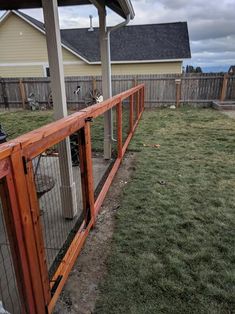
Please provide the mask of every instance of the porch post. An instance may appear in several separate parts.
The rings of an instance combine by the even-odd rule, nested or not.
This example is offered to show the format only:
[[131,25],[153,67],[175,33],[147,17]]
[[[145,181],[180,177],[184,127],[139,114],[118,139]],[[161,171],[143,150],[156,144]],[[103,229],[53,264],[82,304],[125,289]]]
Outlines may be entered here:
[[[111,73],[110,49],[110,37],[107,31],[106,20],[106,12],[105,7],[101,8],[103,9],[99,8],[98,12],[99,16],[99,22],[100,44],[101,63],[102,73],[102,88],[104,100],[112,97]],[[104,159],[111,159],[112,139],[112,110],[108,110],[104,115]]]
[[[67,116],[67,109],[64,76],[62,52],[61,45],[61,40],[59,22],[57,0],[42,0],[42,3],[45,25],[48,56],[50,72],[52,93],[55,120],[62,118]],[[73,177],[70,144],[69,139],[66,139],[58,145],[61,182],[61,199],[64,218],[72,219],[77,213],[77,201],[75,185]]]

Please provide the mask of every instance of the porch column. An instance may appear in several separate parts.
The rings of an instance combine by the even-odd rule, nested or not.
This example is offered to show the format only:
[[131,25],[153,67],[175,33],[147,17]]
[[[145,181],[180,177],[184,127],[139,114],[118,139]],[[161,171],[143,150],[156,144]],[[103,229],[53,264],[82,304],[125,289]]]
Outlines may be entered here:
[[[102,74],[102,88],[104,100],[112,97],[111,73],[110,47],[110,37],[107,31],[106,20],[106,12],[105,8],[100,9],[98,10],[99,18],[99,23],[100,45],[101,62]],[[112,139],[112,110],[108,110],[104,115],[104,159],[111,159]]]
[[[61,45],[61,40],[59,22],[57,0],[42,0],[42,3],[44,18],[46,33],[46,37],[48,56],[51,81],[51,85],[55,120],[57,120],[67,116],[67,109],[64,76],[62,52]],[[77,214],[77,201],[75,185],[73,177],[70,143],[69,138],[58,144],[60,174],[61,178],[61,186],[60,188],[63,213],[64,218],[72,219]]]

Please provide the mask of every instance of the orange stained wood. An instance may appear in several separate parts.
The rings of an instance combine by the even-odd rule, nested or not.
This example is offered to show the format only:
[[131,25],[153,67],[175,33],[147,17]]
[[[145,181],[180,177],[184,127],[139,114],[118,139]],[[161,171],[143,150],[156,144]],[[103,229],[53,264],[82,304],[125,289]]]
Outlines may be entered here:
[[[144,85],[140,84],[103,102],[84,109],[65,118],[54,122],[28,133],[0,146],[0,178],[6,176],[9,192],[9,201],[11,205],[13,226],[12,237],[15,241],[16,245],[12,245],[12,251],[16,252],[14,260],[20,263],[17,279],[18,284],[22,291],[21,297],[26,304],[26,312],[33,313],[51,313],[72,267],[81,249],[90,230],[95,223],[96,218],[114,177],[119,167],[125,152],[141,117],[144,107]],[[42,232],[38,201],[36,193],[33,171],[32,158],[40,154],[48,148],[58,143],[78,130],[80,166],[82,189],[84,221],[74,237],[62,261],[55,272],[51,282],[49,282],[48,269],[46,263],[45,245]],[[96,118],[115,106],[117,111],[117,124],[118,156],[95,202],[94,199],[94,185],[92,165],[92,153],[90,127],[92,118]],[[122,101],[130,97],[129,133],[124,144],[122,137]],[[60,277],[58,285],[52,296],[51,291],[53,283]],[[134,122],[134,105],[138,114]],[[21,248],[17,251],[17,245]]]
[[93,222],[91,220],[90,222],[86,228],[81,230],[81,227],[80,229],[75,236],[63,260],[64,269],[63,267],[63,275],[54,295],[53,295],[51,300],[47,308],[49,313],[52,313],[53,310],[56,302],[60,294],[70,272],[78,256],[79,252],[80,252],[92,226],[93,226]]
[[26,179],[30,205],[33,224],[34,234],[36,244],[37,248],[38,257],[40,268],[40,275],[43,287],[44,297],[46,304],[49,304],[50,298],[50,293],[49,278],[47,268],[46,254],[45,254],[43,237],[42,228],[40,221],[40,211],[36,189],[34,182],[34,178],[33,167],[32,161],[29,161],[26,166],[27,170]]
[[139,112],[140,114],[139,109],[139,89],[136,94],[136,104],[137,118],[139,117]]
[[36,313],[44,312],[46,303],[44,297],[44,296],[38,256],[36,240],[34,234],[33,220],[32,218],[26,179],[23,165],[22,160],[21,151],[11,155],[11,160],[13,172],[13,177],[16,195],[19,208],[20,217],[23,231],[23,241],[25,246],[27,257],[27,262],[29,269],[32,289],[36,311]]
[[130,126],[129,132],[131,132],[133,128],[133,118],[134,120],[133,113],[134,109],[133,108],[133,95],[131,95],[130,98],[130,109],[129,120],[130,118],[129,124],[129,128]]
[[25,266],[26,257],[23,245],[19,247],[19,243],[23,244],[22,231],[16,199],[11,170],[10,163],[8,159],[0,161],[0,168],[5,171],[0,173],[0,194],[3,213],[6,229],[11,251],[12,259],[14,267],[19,294],[21,300],[27,300],[26,304],[22,303],[22,313],[26,313],[28,311],[34,312],[35,310],[34,303],[28,269]]
[[91,217],[90,217],[92,222],[94,223],[96,218],[94,210],[94,182],[93,177],[92,158],[91,141],[90,126],[90,122],[86,122],[84,129],[85,137],[85,143],[86,163],[87,182],[88,194],[88,195],[90,211]]
[[117,138],[118,154],[118,158],[122,158],[122,102],[121,102],[116,106],[117,110]]

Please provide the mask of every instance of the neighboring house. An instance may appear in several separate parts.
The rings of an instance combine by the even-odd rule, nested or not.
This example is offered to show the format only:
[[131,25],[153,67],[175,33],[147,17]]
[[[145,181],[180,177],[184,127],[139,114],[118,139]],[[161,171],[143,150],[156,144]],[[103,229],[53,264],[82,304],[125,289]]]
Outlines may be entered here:
[[[133,74],[152,74],[175,73],[181,73],[183,58],[191,58],[188,31],[186,22],[178,22],[176,23],[142,25],[132,25],[121,28],[111,33],[111,47],[112,75]],[[33,18],[19,11],[8,11],[0,20],[0,41],[1,45],[0,54],[0,76],[5,77],[40,77],[49,75],[47,56],[46,40],[44,28],[44,24]],[[99,33],[98,28],[94,28],[94,32],[87,29],[65,29],[61,30],[62,48],[65,76],[94,75],[101,75],[99,44]]]
[[228,74],[233,75],[235,75],[235,65],[233,65],[231,66],[230,67],[228,71]]

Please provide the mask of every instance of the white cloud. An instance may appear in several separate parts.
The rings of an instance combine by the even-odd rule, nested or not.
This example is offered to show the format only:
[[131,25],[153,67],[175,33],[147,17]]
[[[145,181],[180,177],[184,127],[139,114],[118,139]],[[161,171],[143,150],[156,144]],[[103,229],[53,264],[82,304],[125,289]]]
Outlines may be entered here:
[[[167,23],[167,22],[184,21],[188,21],[189,34],[191,42],[192,60],[187,60],[187,63],[191,63],[196,65],[203,66],[204,64],[217,65],[224,63],[228,65],[235,62],[235,21],[234,16],[235,4],[235,0],[223,0],[219,1],[209,0],[157,0],[132,0],[135,13],[135,18],[130,24],[134,24]],[[96,8],[91,5],[59,8],[61,28],[89,27],[89,15],[93,14],[93,26],[98,26],[98,17]],[[114,25],[122,20],[119,16],[110,10],[108,10],[107,20],[109,25]],[[43,20],[42,10],[27,10],[26,13],[40,20]]]

